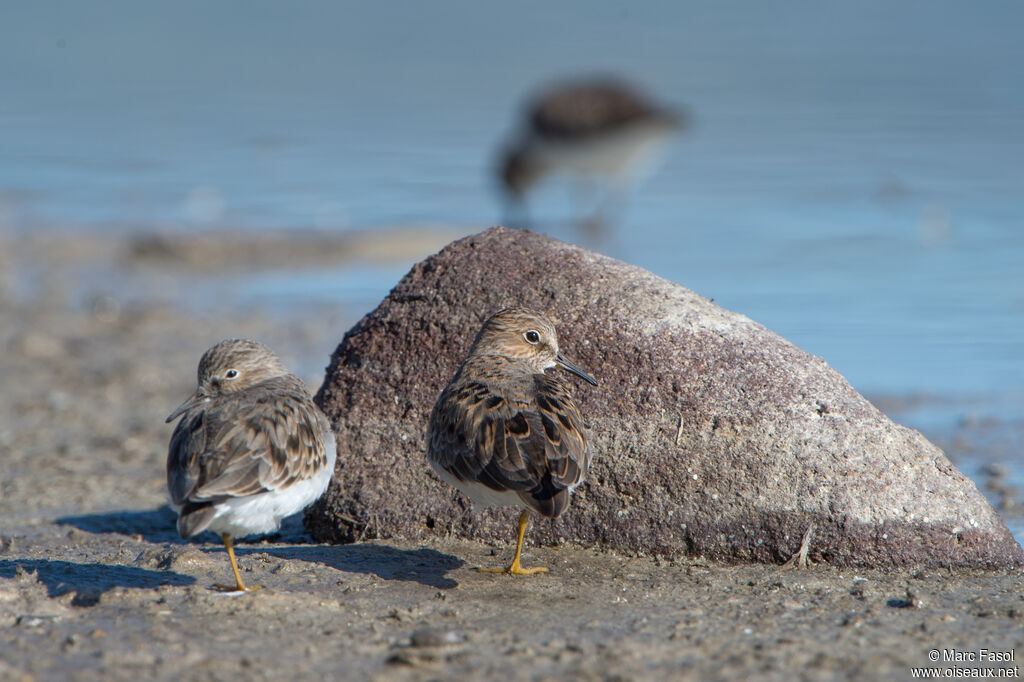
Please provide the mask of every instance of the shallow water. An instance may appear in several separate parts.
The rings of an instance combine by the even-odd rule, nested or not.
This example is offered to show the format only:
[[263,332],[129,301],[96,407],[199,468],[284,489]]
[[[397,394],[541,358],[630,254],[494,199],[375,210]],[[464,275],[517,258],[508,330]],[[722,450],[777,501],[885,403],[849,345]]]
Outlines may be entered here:
[[[938,396],[906,415],[906,422],[940,436],[974,414],[998,418],[1012,435],[1024,409],[1024,95],[1018,68],[1024,61],[1024,7],[1017,3],[875,2],[825,7],[808,1],[768,7],[760,3],[657,3],[636,7],[608,2],[487,6],[466,2],[404,7],[259,3],[211,6],[196,2],[154,8],[124,4],[8,7],[0,32],[0,150],[0,230],[19,231],[69,225],[104,229],[314,227],[337,230],[409,223],[458,224],[471,233],[503,218],[489,172],[495,149],[512,129],[516,104],[533,87],[559,75],[599,71],[632,76],[666,102],[690,110],[696,123],[669,148],[663,166],[636,190],[618,223],[597,234],[575,227],[574,191],[555,181],[533,198],[535,228],[649,268],[753,318],[830,362],[868,396]],[[290,307],[297,301],[372,306],[405,270],[401,266],[265,275],[226,290],[242,304]],[[1020,478],[1024,465],[1020,439],[1009,438],[998,454]]]

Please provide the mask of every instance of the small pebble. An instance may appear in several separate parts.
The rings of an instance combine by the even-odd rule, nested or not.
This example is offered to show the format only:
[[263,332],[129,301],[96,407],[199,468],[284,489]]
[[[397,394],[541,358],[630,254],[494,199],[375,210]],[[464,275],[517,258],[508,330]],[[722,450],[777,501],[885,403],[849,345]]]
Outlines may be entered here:
[[448,628],[432,627],[426,627],[416,631],[411,635],[410,644],[413,647],[436,647],[460,643],[464,638],[457,632]]

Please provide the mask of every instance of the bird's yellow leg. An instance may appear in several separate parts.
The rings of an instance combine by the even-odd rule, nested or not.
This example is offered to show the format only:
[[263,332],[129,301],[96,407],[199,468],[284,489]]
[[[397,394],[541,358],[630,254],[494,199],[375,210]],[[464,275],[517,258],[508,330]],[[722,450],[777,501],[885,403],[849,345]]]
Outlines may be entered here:
[[262,589],[262,586],[255,585],[246,587],[241,577],[233,547],[233,539],[228,533],[222,533],[222,538],[228,554],[236,583],[233,587],[228,585],[218,584],[213,585],[213,589],[226,592],[244,592],[258,589]]
[[507,568],[502,569],[498,568],[491,569],[483,568],[477,568],[477,572],[494,573],[505,573],[515,575],[528,575],[549,572],[546,567],[523,568],[520,564],[520,559],[525,532],[529,521],[529,514],[527,510],[523,510],[519,518],[517,546],[512,564]]

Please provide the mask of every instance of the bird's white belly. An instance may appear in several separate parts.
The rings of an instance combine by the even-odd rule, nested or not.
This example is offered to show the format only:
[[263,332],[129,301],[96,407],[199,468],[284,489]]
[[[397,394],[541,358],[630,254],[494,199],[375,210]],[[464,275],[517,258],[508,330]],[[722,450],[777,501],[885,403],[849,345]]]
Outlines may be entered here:
[[670,136],[670,131],[662,125],[640,125],[580,140],[538,140],[533,150],[539,159],[554,170],[562,170],[581,175],[600,174],[614,176],[637,175],[650,167],[656,159],[658,153]]
[[305,508],[319,498],[325,491],[333,474],[337,454],[335,440],[332,433],[325,444],[328,458],[327,465],[312,478],[297,482],[289,487],[260,494],[229,499],[215,505],[216,513],[207,530],[219,533],[226,533],[234,537],[241,537],[252,534],[262,534],[274,532],[280,528],[282,519]]

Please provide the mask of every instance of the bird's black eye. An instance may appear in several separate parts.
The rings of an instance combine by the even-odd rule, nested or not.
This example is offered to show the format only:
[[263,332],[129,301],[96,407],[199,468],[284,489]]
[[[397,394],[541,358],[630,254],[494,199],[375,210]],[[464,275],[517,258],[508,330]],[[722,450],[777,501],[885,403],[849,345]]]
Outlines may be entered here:
[[238,375],[238,371],[234,369],[229,369],[225,374],[225,378],[229,379],[233,379],[237,377]]
[[534,330],[530,330],[524,333],[524,337],[527,342],[531,344],[536,344],[540,341],[540,336],[538,332]]

